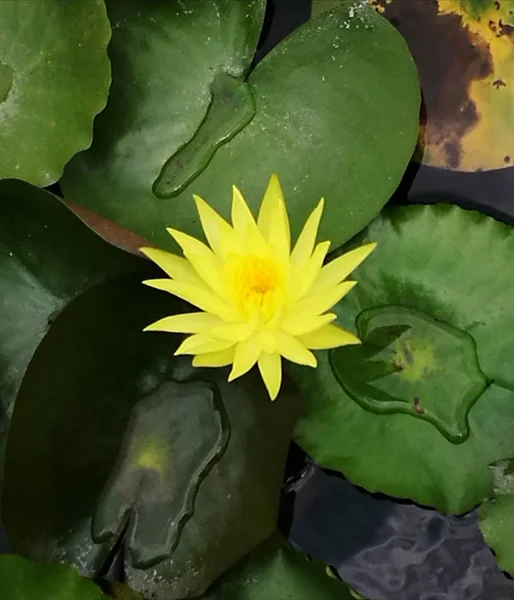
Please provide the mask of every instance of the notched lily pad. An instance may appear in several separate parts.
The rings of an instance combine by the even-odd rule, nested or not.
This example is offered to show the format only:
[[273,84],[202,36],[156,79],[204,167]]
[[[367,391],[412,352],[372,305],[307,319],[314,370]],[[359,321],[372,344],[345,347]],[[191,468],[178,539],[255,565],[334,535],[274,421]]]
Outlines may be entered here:
[[96,543],[115,541],[128,521],[125,544],[131,555],[134,568],[147,568],[172,554],[179,541],[180,533],[185,521],[193,514],[195,496],[209,469],[225,450],[229,436],[229,424],[217,389],[202,382],[182,383],[169,382],[163,384],[151,395],[136,405],[126,431],[118,462],[103,493],[93,519],[93,537]]
[[425,420],[433,425],[452,443],[463,443],[469,436],[468,412],[482,394],[488,383],[479,366],[474,341],[470,335],[453,327],[434,320],[418,312],[401,307],[386,306],[364,310],[357,316],[356,323],[359,337],[363,342],[362,346],[344,347],[333,350],[330,354],[330,364],[335,375],[345,392],[365,409],[378,414],[404,413]]
[[276,402],[271,403],[258,373],[251,373],[236,382],[228,383],[226,370],[192,368],[190,359],[173,356],[181,336],[142,332],[145,326],[169,314],[185,312],[182,302],[141,285],[141,277],[131,276],[99,284],[70,303],[57,317],[31,360],[18,394],[6,450],[5,483],[1,509],[7,534],[14,550],[41,561],[64,561],[75,565],[82,574],[95,578],[106,571],[115,548],[122,547],[126,582],[145,597],[167,600],[201,595],[215,579],[275,531],[285,461],[297,412],[297,396],[286,386]]
[[39,186],[47,186],[59,179],[67,162],[78,152],[88,147],[92,140],[93,118],[105,107],[110,83],[110,66],[106,51],[111,31],[103,0],[90,0],[86,2],[36,0],[24,1],[7,0],[0,3],[0,178],[13,178],[22,179]]
[[[418,131],[419,91],[416,70],[404,42],[391,25],[364,2],[345,1],[333,12],[306,23],[275,48],[248,74],[251,58],[245,53],[244,69],[234,70],[240,54],[235,44],[227,44],[237,31],[237,41],[253,53],[262,21],[263,3],[247,0],[159,2],[144,0],[108,1],[108,8],[114,28],[110,54],[113,65],[113,85],[107,108],[98,119],[93,146],[70,162],[60,183],[67,199],[91,208],[165,248],[173,244],[164,227],[171,226],[198,237],[202,233],[191,194],[203,196],[225,218],[230,214],[230,187],[236,183],[255,210],[272,171],[279,174],[287,196],[293,235],[297,234],[319,197],[326,197],[325,219],[321,222],[321,235],[337,247],[368,224],[390,197],[399,182],[414,148]],[[211,102],[213,86],[222,73],[224,86]],[[230,105],[220,105],[229,90]],[[248,19],[236,21],[242,10]],[[251,119],[251,102],[255,104],[255,116]]]

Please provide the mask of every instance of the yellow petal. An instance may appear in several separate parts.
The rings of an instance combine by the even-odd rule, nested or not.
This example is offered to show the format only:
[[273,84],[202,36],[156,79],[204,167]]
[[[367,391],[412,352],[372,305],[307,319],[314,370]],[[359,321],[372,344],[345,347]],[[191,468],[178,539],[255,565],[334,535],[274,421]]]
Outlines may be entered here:
[[291,264],[295,267],[299,268],[306,264],[310,257],[313,251],[324,205],[324,199],[322,198],[316,207],[311,213],[306,222],[300,234],[291,254]]
[[194,356],[192,363],[194,367],[223,367],[232,364],[234,356],[235,346],[230,346],[232,347],[220,351],[202,354]]
[[259,229],[264,237],[272,247],[276,253],[278,259],[284,262],[289,259],[290,249],[290,230],[289,221],[282,190],[277,174],[272,174],[259,211],[258,222]]
[[196,285],[203,284],[201,279],[191,264],[184,258],[168,252],[154,248],[140,248],[140,251],[154,262],[172,278],[182,282]]
[[300,315],[300,319],[294,312],[289,317],[282,322],[281,327],[284,331],[294,336],[299,336],[314,331],[327,324],[330,323],[336,319],[336,314],[330,313],[312,317],[307,319]]
[[173,280],[166,279],[144,280],[144,284],[153,288],[168,292],[207,312],[217,315],[223,319],[228,321],[232,321],[236,320],[227,302],[206,288],[188,284]]
[[210,333],[215,338],[220,339],[229,340],[235,343],[240,342],[248,338],[252,333],[252,327],[247,323],[222,323],[213,328]]
[[330,309],[338,302],[358,283],[354,281],[345,281],[320,293],[313,293],[303,297],[295,306],[291,308],[285,318],[287,318],[291,315],[295,315],[299,319],[306,319],[323,313]]
[[277,349],[280,354],[289,360],[296,363],[313,367],[316,367],[317,363],[315,356],[293,336],[284,332],[276,332],[276,337]]
[[275,400],[280,390],[282,376],[281,359],[280,355],[276,353],[272,353],[262,352],[258,360],[258,367],[271,400]]
[[233,366],[228,379],[229,382],[241,376],[250,370],[256,363],[261,353],[261,348],[257,341],[252,337],[237,344],[235,348]]
[[208,331],[220,325],[223,321],[218,316],[203,312],[187,313],[169,316],[159,320],[146,327],[143,331],[160,331],[174,333],[196,333]]
[[261,347],[263,351],[272,354],[277,352],[277,347],[274,332],[267,329],[262,329],[256,333],[256,338]]
[[313,253],[302,268],[293,270],[292,277],[292,284],[289,293],[290,302],[295,302],[309,292],[320,272],[327,253],[331,243],[327,241],[317,245]]
[[233,186],[232,206],[231,213],[232,222],[234,229],[242,238],[246,243],[246,248],[255,254],[260,254],[269,255],[269,247],[258,228],[254,218],[243,196],[237,187]]
[[376,247],[377,243],[371,243],[360,247],[349,252],[333,260],[323,267],[317,279],[314,284],[314,290],[320,291],[330,286],[336,285],[345,279],[357,266],[363,262]]
[[353,345],[362,343],[355,335],[333,324],[325,325],[319,329],[303,335],[298,336],[298,340],[308,348],[311,349],[327,349],[347,345]]
[[223,340],[213,339],[210,335],[199,333],[190,336],[186,338],[175,352],[175,355],[212,353],[225,350],[233,346],[233,342]]
[[229,253],[242,253],[246,250],[241,238],[234,230],[211,206],[198,196],[193,195],[201,223],[207,240],[215,254],[223,258]]
[[198,274],[216,294],[223,297],[226,293],[221,274],[222,263],[209,247],[195,238],[175,229],[167,228],[168,231],[173,237],[183,250],[185,256]]

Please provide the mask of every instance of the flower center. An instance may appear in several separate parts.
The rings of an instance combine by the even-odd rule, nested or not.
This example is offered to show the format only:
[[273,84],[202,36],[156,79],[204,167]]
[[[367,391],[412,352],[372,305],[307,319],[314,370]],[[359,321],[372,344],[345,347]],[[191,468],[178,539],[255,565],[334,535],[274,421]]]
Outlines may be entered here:
[[229,268],[229,277],[234,295],[234,299],[239,308],[250,318],[260,316],[266,321],[272,316],[279,306],[281,297],[281,274],[275,262],[269,258],[250,255],[235,258]]

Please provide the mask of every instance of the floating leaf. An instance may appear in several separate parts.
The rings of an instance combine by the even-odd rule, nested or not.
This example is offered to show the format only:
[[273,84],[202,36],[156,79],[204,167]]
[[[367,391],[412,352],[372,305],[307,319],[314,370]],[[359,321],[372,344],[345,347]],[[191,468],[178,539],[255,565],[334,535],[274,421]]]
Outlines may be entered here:
[[194,369],[189,360],[172,356],[181,338],[142,331],[148,323],[173,312],[184,312],[177,300],[141,285],[139,278],[130,278],[102,283],[73,301],[57,318],[34,354],[18,395],[7,446],[2,514],[9,539],[15,550],[40,560],[64,560],[77,566],[82,574],[93,577],[104,572],[118,543],[124,548],[126,582],[143,596],[169,600],[203,593],[212,581],[275,530],[284,465],[296,414],[296,399],[286,391],[272,404],[256,373],[228,385],[226,370]]
[[68,566],[56,564],[50,565],[36,563],[18,556],[5,554],[0,556],[0,600],[108,600],[96,584],[79,575],[75,569]]
[[364,340],[363,345],[319,353],[318,370],[290,369],[303,392],[304,406],[295,434],[298,442],[320,465],[342,471],[350,480],[370,490],[408,498],[446,512],[463,513],[487,496],[492,486],[488,464],[514,453],[514,375],[511,358],[514,354],[514,325],[511,308],[514,303],[514,273],[511,258],[514,252],[514,230],[480,214],[445,205],[388,209],[345,249],[371,241],[378,242],[377,250],[356,271],[357,288],[335,307],[341,326],[358,331]]
[[[277,172],[283,182],[290,209],[293,232],[297,232],[321,195],[326,197],[326,214],[320,234],[336,247],[367,224],[391,196],[412,153],[418,129],[419,91],[415,69],[401,36],[367,4],[346,2],[334,12],[305,24],[269,53],[242,84],[250,60],[233,62],[239,46],[226,47],[224,29],[239,32],[237,40],[257,40],[263,10],[259,3],[239,0],[204,2],[186,0],[180,4],[134,0],[107,3],[114,29],[111,50],[113,86],[108,106],[97,122],[93,147],[70,162],[61,183],[67,198],[103,214],[164,248],[172,243],[164,228],[169,225],[197,236],[202,233],[191,194],[203,195],[223,216],[228,216],[231,184],[237,184],[255,210],[272,171]],[[255,116],[239,130],[248,115],[224,133],[219,129],[233,113],[219,106],[225,97],[231,107],[243,108],[249,93],[255,104]],[[245,10],[250,18],[234,23],[241,10]],[[222,78],[227,85],[217,92],[213,88]],[[245,60],[250,56],[250,44],[246,44]],[[237,84],[226,76],[238,77]]]
[[508,459],[491,465],[493,477],[493,494],[483,502],[480,509],[479,518],[480,529],[487,543],[494,550],[497,562],[500,568],[514,576],[514,459]]
[[46,186],[58,180],[71,157],[91,144],[94,117],[105,107],[110,83],[110,66],[106,51],[111,32],[103,0],[76,2],[72,0],[32,0],[28,1],[2,0],[0,7],[0,178],[15,178],[25,180],[35,185]]
[[514,121],[514,14],[512,0],[427,0],[420,2],[409,0],[371,0],[378,10],[396,26],[407,42],[418,66],[425,107],[424,116],[419,138],[419,154],[425,164],[464,171],[495,169],[514,165],[514,129],[507,125]]
[[295,551],[284,542],[281,543],[278,537],[272,538],[252,553],[219,580],[204,600],[352,600],[354,596],[345,584],[332,576],[327,575],[325,568],[322,564],[310,561],[305,555]]
[[136,270],[144,271],[146,263],[110,246],[101,240],[73,215],[55,196],[25,183],[14,181],[2,181],[0,185],[0,305],[2,316],[0,323],[0,447],[14,400],[26,368],[34,351],[56,316],[71,299],[100,281]]

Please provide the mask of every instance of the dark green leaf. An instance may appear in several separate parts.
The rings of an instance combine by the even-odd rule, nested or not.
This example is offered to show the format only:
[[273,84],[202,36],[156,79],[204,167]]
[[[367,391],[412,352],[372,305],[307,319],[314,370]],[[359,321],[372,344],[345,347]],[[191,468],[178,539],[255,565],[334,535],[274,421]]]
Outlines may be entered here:
[[270,535],[275,527],[285,458],[296,414],[296,402],[287,390],[272,404],[256,372],[228,385],[226,370],[192,369],[190,361],[172,357],[180,338],[168,334],[142,333],[145,325],[183,308],[175,299],[145,287],[131,278],[100,284],[74,301],[59,315],[36,352],[23,381],[14,410],[6,454],[6,474],[2,513],[9,538],[16,550],[40,560],[64,560],[76,565],[83,574],[94,576],[103,571],[110,554],[120,540],[125,550],[126,583],[146,597],[170,599],[203,593],[215,578]]
[[485,540],[494,550],[497,562],[500,568],[514,576],[514,459],[509,459],[491,465],[493,477],[493,494],[481,504],[479,518],[480,528]]
[[107,600],[107,596],[102,593],[99,587],[92,582],[80,576],[74,568],[57,564],[52,565],[35,563],[15,555],[0,555],[0,600]]
[[364,344],[320,353],[318,370],[291,369],[304,394],[304,410],[296,430],[296,439],[321,465],[342,471],[350,480],[368,489],[414,500],[446,512],[463,513],[481,501],[491,490],[489,463],[514,454],[514,372],[511,365],[514,354],[514,271],[511,258],[514,252],[514,230],[487,217],[445,205],[388,209],[346,248],[370,241],[379,242],[376,250],[354,273],[359,285],[335,308],[342,326],[363,336]]
[[314,18],[319,16],[323,13],[333,9],[341,5],[344,0],[311,0],[311,16]]
[[147,263],[110,246],[99,238],[82,223],[54,195],[21,182],[3,180],[0,184],[0,306],[2,317],[0,324],[0,446],[14,399],[26,368],[34,351],[56,316],[70,300],[98,282],[127,272],[144,269]]
[[111,32],[103,0],[76,1],[72,0],[3,0],[0,4],[0,161],[0,178],[13,178],[22,179],[39,186],[46,186],[58,180],[71,156],[91,145],[93,118],[105,107],[110,83],[110,66],[106,51]]
[[[191,194],[200,194],[225,216],[229,213],[231,184],[239,185],[254,210],[259,203],[271,173],[276,171],[285,186],[293,230],[296,234],[320,196],[326,196],[326,216],[320,234],[336,247],[367,224],[389,198],[400,179],[414,147],[418,130],[419,91],[415,68],[404,42],[391,25],[369,6],[347,2],[337,10],[303,26],[266,56],[250,75],[246,84],[256,106],[256,115],[239,133],[223,134],[213,126],[213,120],[222,125],[229,111],[216,118],[216,94],[209,108],[212,87],[221,75],[243,75],[242,65],[234,72],[231,50],[220,42],[220,32],[231,24],[247,1],[161,3],[136,1],[108,3],[114,29],[111,56],[113,63],[113,89],[107,109],[98,120],[93,147],[73,160],[61,181],[67,198],[90,207],[164,247],[172,243],[164,228],[169,225],[197,236],[201,231]],[[203,153],[211,150],[220,138],[231,140],[222,145],[204,170],[207,160]],[[257,19],[249,19],[251,39],[256,39]],[[218,96],[234,104],[234,95],[227,90]],[[158,176],[171,156],[171,167]],[[199,147],[195,140],[210,140]],[[222,8],[220,19],[214,14]]]
[[280,543],[278,538],[272,538],[252,553],[219,580],[205,600],[353,600],[354,597],[347,586],[336,578],[328,574],[325,566],[319,563],[312,562],[304,555],[295,551],[285,543]]

